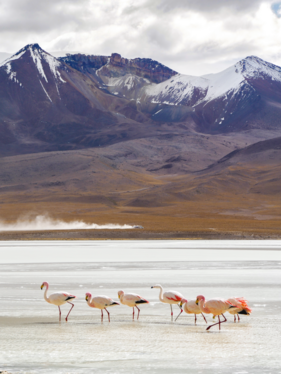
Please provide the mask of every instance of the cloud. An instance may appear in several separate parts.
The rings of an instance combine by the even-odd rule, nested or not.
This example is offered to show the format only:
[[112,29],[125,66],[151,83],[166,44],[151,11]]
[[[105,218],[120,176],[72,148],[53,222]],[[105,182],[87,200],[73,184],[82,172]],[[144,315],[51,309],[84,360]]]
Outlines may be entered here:
[[247,56],[253,54],[277,64],[281,64],[279,53],[279,44],[281,33],[281,2],[266,0],[141,0],[137,2],[132,0],[59,0],[40,1],[36,0],[2,0],[0,18],[0,51],[15,52],[27,44],[37,42],[47,51],[79,51],[83,53],[109,55],[113,52],[117,52],[127,58],[144,57],[155,59],[182,73],[191,74],[204,74],[218,71]]
[[269,3],[272,1],[256,0],[211,0],[213,1],[207,0],[156,0],[152,1],[148,0],[144,5],[150,8],[157,12],[161,12],[168,13],[178,11],[196,11],[202,13],[216,13],[222,11],[222,10],[236,12],[244,12],[249,10],[256,9],[261,5],[259,4],[267,2]]

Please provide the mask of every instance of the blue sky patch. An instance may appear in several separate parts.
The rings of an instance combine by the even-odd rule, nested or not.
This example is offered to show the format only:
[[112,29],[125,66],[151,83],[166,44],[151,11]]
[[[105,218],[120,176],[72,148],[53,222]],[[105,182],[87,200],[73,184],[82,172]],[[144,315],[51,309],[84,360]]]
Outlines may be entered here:
[[279,18],[281,17],[281,2],[275,2],[277,3],[273,3],[271,7],[272,10],[275,15]]

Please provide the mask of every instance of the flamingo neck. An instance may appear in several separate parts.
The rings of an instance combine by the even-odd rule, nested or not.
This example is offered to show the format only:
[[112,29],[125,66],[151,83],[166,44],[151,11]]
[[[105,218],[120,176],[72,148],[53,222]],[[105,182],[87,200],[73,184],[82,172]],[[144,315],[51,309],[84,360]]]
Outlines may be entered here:
[[50,302],[50,301],[47,295],[48,290],[49,286],[47,283],[44,294],[44,298],[49,304]]
[[206,307],[205,306],[205,300],[201,299],[199,302],[199,304],[198,304],[201,311],[202,312],[206,313],[207,314],[211,313],[210,312],[208,308]]
[[159,286],[160,290],[159,296],[159,300],[162,302],[164,302],[163,295],[163,290],[162,286]]

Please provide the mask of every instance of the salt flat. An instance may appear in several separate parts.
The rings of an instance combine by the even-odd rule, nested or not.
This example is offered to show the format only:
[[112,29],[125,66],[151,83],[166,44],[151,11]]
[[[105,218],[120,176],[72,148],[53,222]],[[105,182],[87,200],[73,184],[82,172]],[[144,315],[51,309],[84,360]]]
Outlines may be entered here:
[[[0,242],[0,369],[6,369],[13,373],[62,373],[81,374],[93,372],[118,373],[187,373],[281,373],[280,363],[281,303],[281,245],[279,241],[134,241],[68,242]],[[241,323],[233,323],[233,316],[226,314],[228,322],[222,325],[221,332],[216,326],[207,333],[205,321],[199,316],[196,326],[192,315],[182,315],[175,324],[170,321],[170,307],[159,302],[158,290],[149,288],[158,282],[165,288],[181,291],[187,299],[195,299],[198,294],[204,294],[207,298],[241,296],[247,298],[253,310],[251,317],[241,316]],[[118,300],[117,293],[120,289],[138,293],[152,302],[141,307],[140,321],[132,322],[131,308],[122,305],[111,308],[111,323],[100,321],[100,311],[87,307],[84,294],[88,291],[95,295],[104,294]],[[40,286],[44,280],[50,282],[50,292],[64,290],[78,296],[68,323],[58,323],[58,311],[56,307],[45,302]],[[67,314],[68,304],[61,307],[63,316]],[[208,322],[212,322],[211,316],[207,316]],[[180,310],[175,306],[175,315]]]

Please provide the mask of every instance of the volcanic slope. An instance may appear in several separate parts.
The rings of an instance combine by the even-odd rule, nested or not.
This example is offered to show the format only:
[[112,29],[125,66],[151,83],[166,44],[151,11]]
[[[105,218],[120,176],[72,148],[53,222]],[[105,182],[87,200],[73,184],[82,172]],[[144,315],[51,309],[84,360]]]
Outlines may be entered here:
[[[71,149],[78,147],[100,146],[132,137],[137,138],[144,135],[147,130],[145,126],[137,128],[135,122],[118,113],[117,109],[125,106],[124,100],[104,92],[88,77],[55,58],[40,48],[38,44],[33,44],[25,47],[8,59],[3,62],[0,68],[0,138],[2,154],[11,154],[44,151],[55,149]],[[155,131],[152,125],[151,132]]]

